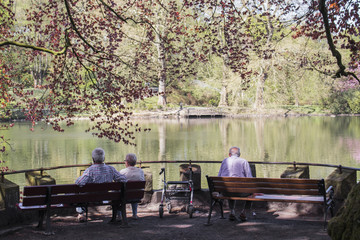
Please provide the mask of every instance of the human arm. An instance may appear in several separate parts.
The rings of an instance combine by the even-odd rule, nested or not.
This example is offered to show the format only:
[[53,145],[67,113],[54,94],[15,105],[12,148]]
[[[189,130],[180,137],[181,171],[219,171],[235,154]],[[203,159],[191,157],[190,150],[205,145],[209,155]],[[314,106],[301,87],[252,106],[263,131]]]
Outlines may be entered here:
[[145,181],[144,172],[141,168],[140,171],[141,169],[140,174],[140,181]]
[[247,177],[251,178],[253,177],[252,174],[250,165],[247,161],[245,162],[244,163],[243,169],[244,171],[244,176]]
[[126,182],[127,180],[125,175],[120,173],[121,172],[118,172],[114,167],[113,169],[113,177],[114,175],[113,180],[116,182]]
[[221,164],[218,174],[218,177],[225,176],[226,176],[225,172],[227,167],[226,166],[226,159],[224,159]]
[[87,168],[82,175],[80,177],[76,179],[75,184],[82,186],[89,182],[90,177],[89,176],[89,171]]

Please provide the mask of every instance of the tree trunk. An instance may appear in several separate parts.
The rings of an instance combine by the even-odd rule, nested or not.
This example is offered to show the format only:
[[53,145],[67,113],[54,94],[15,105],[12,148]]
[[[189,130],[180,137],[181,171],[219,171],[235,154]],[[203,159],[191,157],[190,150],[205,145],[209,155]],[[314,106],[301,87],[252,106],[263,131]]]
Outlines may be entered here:
[[264,69],[262,66],[261,68],[261,72],[260,77],[257,84],[256,93],[256,97],[254,107],[256,109],[263,109],[264,105],[264,89],[266,80],[268,76],[267,69]]
[[[229,76],[227,64],[228,62],[228,56],[227,54],[223,54],[222,56],[223,60],[223,72],[222,77],[223,75],[222,82],[222,88],[220,94],[220,98],[219,105],[217,106],[222,107],[226,107],[228,106],[227,93],[227,84]],[[222,44],[223,45],[224,45],[223,41]]]
[[226,64],[227,57],[225,56],[223,56],[223,73],[222,86],[221,90],[220,95],[219,107],[226,107],[228,106],[227,95],[227,83],[228,75],[228,70]]
[[165,161],[166,159],[166,127],[165,123],[161,122],[158,127],[159,139],[159,151],[158,160],[161,161]]
[[163,41],[160,37],[161,36],[158,36],[158,40],[157,49],[158,53],[159,71],[159,75],[158,73],[159,81],[159,94],[158,105],[162,106],[166,106],[167,102],[166,101],[166,66],[165,49]]
[[46,55],[37,55],[33,60],[33,64],[31,69],[31,73],[33,78],[33,82],[34,88],[41,87],[42,84],[43,86],[43,81],[46,76],[49,64],[48,63],[48,56]]

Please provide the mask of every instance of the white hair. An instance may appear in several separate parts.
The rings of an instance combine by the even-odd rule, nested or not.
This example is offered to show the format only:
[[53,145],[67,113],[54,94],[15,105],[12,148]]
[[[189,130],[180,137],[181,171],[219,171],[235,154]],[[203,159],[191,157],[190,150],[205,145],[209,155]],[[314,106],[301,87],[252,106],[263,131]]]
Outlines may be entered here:
[[92,152],[92,157],[94,162],[97,163],[103,163],[105,158],[105,151],[101,148],[95,148]]
[[130,166],[135,166],[137,161],[137,158],[135,154],[134,153],[130,153],[126,155],[125,161],[127,161]]
[[229,149],[229,154],[232,156],[238,156],[239,158],[240,154],[240,148],[238,147],[234,147],[236,146],[232,147]]

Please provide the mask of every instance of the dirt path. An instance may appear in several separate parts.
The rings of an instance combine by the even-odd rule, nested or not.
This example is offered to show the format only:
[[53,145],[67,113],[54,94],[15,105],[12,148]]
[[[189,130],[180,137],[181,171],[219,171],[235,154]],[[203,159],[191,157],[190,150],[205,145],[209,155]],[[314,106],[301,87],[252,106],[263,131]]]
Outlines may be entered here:
[[[323,218],[321,215],[311,216],[298,216],[292,213],[286,212],[269,212],[264,209],[256,209],[256,216],[249,216],[247,222],[233,222],[226,219],[220,219],[220,214],[216,213],[212,216],[212,226],[205,226],[207,219],[207,210],[205,209],[196,211],[191,219],[185,212],[170,213],[165,213],[161,220],[155,206],[139,206],[139,220],[134,220],[129,217],[129,228],[123,228],[120,223],[108,224],[112,212],[106,208],[94,210],[90,213],[91,220],[86,223],[78,223],[76,220],[76,214],[69,216],[56,216],[52,218],[52,229],[55,235],[45,236],[43,231],[35,230],[35,224],[18,226],[12,229],[8,229],[0,234],[0,239],[15,240],[62,239],[60,240],[73,239],[95,240],[102,239],[155,239],[159,240],[166,239],[190,239],[219,240],[223,239],[278,240],[328,240],[330,239],[323,227]],[[127,216],[132,216],[129,208]],[[225,212],[226,218],[229,212]]]

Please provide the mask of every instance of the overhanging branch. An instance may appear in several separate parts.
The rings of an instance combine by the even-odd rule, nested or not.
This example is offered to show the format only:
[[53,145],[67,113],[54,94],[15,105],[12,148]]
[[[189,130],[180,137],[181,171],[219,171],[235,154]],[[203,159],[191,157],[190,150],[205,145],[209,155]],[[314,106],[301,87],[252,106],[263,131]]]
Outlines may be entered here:
[[0,42],[0,47],[4,46],[8,46],[11,45],[19,47],[26,48],[43,52],[46,52],[51,54],[55,56],[64,54],[66,51],[68,47],[68,44],[66,44],[64,48],[60,51],[55,51],[45,48],[32,45],[27,44],[14,41],[4,41]]
[[359,79],[354,73],[345,71],[346,67],[343,65],[342,61],[342,57],[339,51],[337,50],[332,38],[329,22],[328,16],[328,12],[325,4],[326,0],[319,0],[319,10],[321,13],[323,18],[326,35],[327,40],[330,50],[331,51],[333,56],[336,58],[339,69],[334,76],[338,78],[342,76],[351,76],[353,77],[360,83]]

